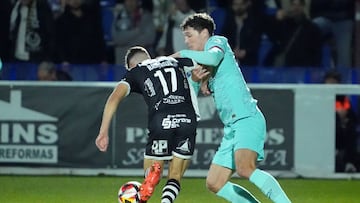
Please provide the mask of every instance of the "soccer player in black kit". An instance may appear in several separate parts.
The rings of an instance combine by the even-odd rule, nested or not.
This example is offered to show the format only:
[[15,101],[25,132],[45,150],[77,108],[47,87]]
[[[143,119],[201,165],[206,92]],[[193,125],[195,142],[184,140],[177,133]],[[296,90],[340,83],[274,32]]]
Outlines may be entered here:
[[[105,105],[99,134],[96,140],[96,145],[100,151],[106,151],[109,143],[108,132],[111,119],[119,104],[130,92],[141,93],[148,107],[148,128],[149,132],[144,157],[144,161],[145,179],[140,188],[141,201],[145,202],[150,198],[161,177],[164,161],[169,161],[168,180],[163,189],[162,198],[161,202],[174,202],[180,191],[180,181],[191,160],[194,151],[197,122],[197,101],[192,102],[189,83],[184,68],[194,65],[192,59],[184,58],[161,57],[154,59],[150,59],[150,56],[144,48],[137,46],[129,49],[126,55],[125,60],[128,71],[123,80],[118,83],[109,97]],[[197,81],[190,80],[191,84],[196,84]],[[199,86],[194,88],[198,90]]]

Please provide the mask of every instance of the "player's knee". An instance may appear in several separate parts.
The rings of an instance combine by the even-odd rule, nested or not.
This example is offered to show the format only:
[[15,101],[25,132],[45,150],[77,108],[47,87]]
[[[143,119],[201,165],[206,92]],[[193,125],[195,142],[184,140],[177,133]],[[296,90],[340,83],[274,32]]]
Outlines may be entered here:
[[214,179],[207,178],[206,181],[206,185],[207,189],[214,193],[216,193],[221,189],[219,183],[219,182]]
[[256,168],[256,166],[251,164],[247,165],[238,165],[236,170],[237,174],[241,177],[246,178],[248,179]]

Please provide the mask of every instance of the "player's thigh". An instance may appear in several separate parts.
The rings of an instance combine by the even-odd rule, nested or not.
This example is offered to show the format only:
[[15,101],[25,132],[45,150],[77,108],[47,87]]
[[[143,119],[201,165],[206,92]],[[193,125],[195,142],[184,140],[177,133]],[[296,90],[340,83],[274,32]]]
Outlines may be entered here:
[[220,166],[234,170],[235,170],[236,167],[234,161],[234,142],[235,144],[234,138],[234,134],[230,126],[225,126],[224,129],[224,135],[220,144],[220,145],[213,158],[212,163]]
[[236,121],[231,127],[234,134],[234,151],[241,149],[245,149],[250,150],[256,152],[258,162],[264,158],[264,145],[266,134],[266,126],[265,119],[262,113],[259,110],[255,115]]
[[191,159],[195,149],[196,133],[197,122],[195,116],[196,115],[186,115],[188,119],[189,118],[188,122],[186,122],[180,123],[179,127],[175,129],[175,135],[172,139],[171,144],[172,142],[172,147],[173,155],[176,157],[184,159]]
[[167,114],[163,113],[158,113],[152,117],[149,122],[148,128],[149,132],[148,134],[148,138],[145,151],[145,158],[151,159],[164,160],[171,160],[172,156],[172,138],[175,134],[175,130],[173,129],[164,128],[162,124],[163,120],[166,118]]
[[151,119],[148,126],[149,132],[148,140],[145,152],[145,158],[155,158],[163,160],[170,160],[174,154],[180,158],[189,159],[192,157],[194,151],[195,143],[196,129],[197,125],[196,116],[193,110],[193,106],[190,106],[192,110],[184,109],[182,113],[174,112],[159,112],[154,115]]

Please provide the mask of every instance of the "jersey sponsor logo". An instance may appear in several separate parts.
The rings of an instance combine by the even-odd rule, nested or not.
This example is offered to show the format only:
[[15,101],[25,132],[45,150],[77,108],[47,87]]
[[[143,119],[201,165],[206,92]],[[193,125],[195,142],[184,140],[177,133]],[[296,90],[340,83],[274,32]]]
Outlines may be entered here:
[[186,153],[190,152],[191,145],[190,144],[189,139],[188,139],[181,141],[176,148],[177,149],[178,149],[183,152],[188,152]]
[[160,155],[167,154],[168,152],[168,141],[166,140],[153,140],[152,147],[151,146],[152,152],[152,153],[156,155]]
[[169,115],[165,118],[163,119],[162,123],[163,129],[174,129],[180,127],[180,123],[191,123],[191,119],[189,118],[184,114],[177,114],[175,115]]
[[159,107],[162,103],[165,104],[175,104],[184,103],[185,101],[185,97],[183,96],[175,95],[171,95],[155,103],[154,107],[157,111],[159,108]]
[[185,101],[185,97],[184,96],[176,95],[169,95],[168,97],[164,98],[163,99],[163,103],[166,104],[176,104],[183,103]]

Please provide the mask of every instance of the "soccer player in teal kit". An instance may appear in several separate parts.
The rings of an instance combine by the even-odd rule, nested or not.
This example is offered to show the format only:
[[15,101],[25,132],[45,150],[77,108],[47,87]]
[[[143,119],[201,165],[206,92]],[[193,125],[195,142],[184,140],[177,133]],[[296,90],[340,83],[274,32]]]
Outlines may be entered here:
[[[251,193],[241,186],[230,182],[229,180],[234,172],[240,176],[248,179],[260,189],[268,198],[277,203],[288,203],[290,201],[276,179],[270,174],[262,170],[257,168],[256,163],[264,158],[264,142],[266,134],[266,121],[261,111],[257,105],[257,100],[253,98],[235,59],[234,54],[225,37],[212,35],[215,28],[214,20],[207,14],[203,13],[198,13],[187,17],[181,25],[185,38],[185,42],[190,50],[183,50],[172,55],[176,57],[188,57],[203,65],[203,69],[197,71],[199,74],[209,70],[211,76],[207,78],[202,78],[202,87],[207,91],[212,94],[220,118],[224,125],[224,136],[219,148],[214,157],[208,173],[206,184],[209,190],[231,202],[259,202]],[[197,75],[193,71],[193,78]]]

